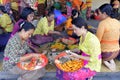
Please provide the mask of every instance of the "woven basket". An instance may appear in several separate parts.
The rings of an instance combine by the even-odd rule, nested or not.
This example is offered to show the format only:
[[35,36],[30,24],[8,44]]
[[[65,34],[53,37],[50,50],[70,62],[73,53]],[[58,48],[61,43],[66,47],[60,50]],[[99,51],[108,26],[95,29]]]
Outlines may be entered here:
[[56,60],[60,59],[58,58],[68,55],[64,52],[60,53],[57,57],[56,55],[55,64],[60,70],[61,70],[65,72],[73,72],[78,70],[84,66],[84,61],[80,59],[81,60],[74,60],[70,61],[70,60],[64,63],[57,63]]

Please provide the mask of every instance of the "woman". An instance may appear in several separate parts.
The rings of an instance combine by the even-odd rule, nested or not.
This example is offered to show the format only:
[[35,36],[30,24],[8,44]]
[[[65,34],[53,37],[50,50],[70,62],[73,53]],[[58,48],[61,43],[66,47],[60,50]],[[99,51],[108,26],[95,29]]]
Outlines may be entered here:
[[105,4],[103,5],[100,7],[99,7],[98,11],[98,15],[101,21],[98,26],[98,27],[96,35],[98,38],[101,44],[102,57],[103,61],[103,62],[110,70],[115,71],[116,69],[116,65],[114,61],[114,59],[119,53],[119,38],[120,30],[119,32],[120,28],[120,22],[117,20],[113,18],[111,18],[112,11],[113,9],[111,5],[109,4]]
[[[38,58],[39,54],[33,53],[31,53],[31,52],[28,46],[27,47],[27,43],[28,37],[29,39],[34,31],[35,27],[29,22],[23,22],[21,23],[20,24],[20,28],[18,32],[11,38],[9,40],[6,46],[4,54],[3,65],[3,70],[6,71],[10,72],[12,74],[18,74],[20,75],[17,80],[39,80],[37,79],[41,77],[45,74],[45,70],[44,68],[36,70],[31,71],[23,70],[18,67],[17,68],[17,63],[19,62],[23,62],[30,59],[34,57],[37,58]],[[25,56],[23,55],[28,54],[30,55]]]
[[3,30],[3,32],[12,32],[13,26],[12,22],[9,16],[6,11],[4,6],[0,6],[0,28],[4,29]]
[[7,13],[4,6],[0,6],[0,30],[1,28],[3,33],[1,34],[0,35],[0,40],[1,38],[0,43],[0,51],[3,51],[5,46],[6,46],[7,43],[9,38],[10,38],[11,33],[13,28],[13,24],[11,19],[9,15]]
[[27,7],[25,8],[24,8],[22,12],[20,17],[22,18],[19,20],[19,21],[15,23],[11,36],[13,36],[17,31],[18,33],[19,27],[20,29],[19,23],[23,21],[25,21],[32,22],[32,21],[34,17],[34,10],[32,8],[28,7]]
[[100,43],[96,36],[90,32],[89,31],[87,24],[82,18],[78,17],[79,18],[76,18],[72,21],[74,33],[78,36],[80,36],[79,50],[81,51],[81,55],[73,53],[72,55],[76,57],[78,57],[84,60],[85,61],[87,61],[87,65],[85,62],[86,65],[82,68],[74,72],[64,72],[60,70],[57,70],[57,77],[61,80],[86,80],[87,78],[91,78],[97,73],[95,72],[100,72],[101,66],[101,52]]
[[54,13],[51,11],[49,11],[47,15],[45,17],[41,18],[37,25],[37,26],[33,34],[33,38],[32,36],[31,41],[32,44],[30,45],[35,45],[33,46],[37,45],[36,48],[31,46],[31,48],[35,48],[32,50],[38,51],[37,52],[39,51],[35,50],[37,47],[38,49],[38,45],[39,46],[42,44],[47,43],[53,41],[53,37],[56,38],[54,35],[55,34],[60,35],[60,32],[56,31],[54,31]]

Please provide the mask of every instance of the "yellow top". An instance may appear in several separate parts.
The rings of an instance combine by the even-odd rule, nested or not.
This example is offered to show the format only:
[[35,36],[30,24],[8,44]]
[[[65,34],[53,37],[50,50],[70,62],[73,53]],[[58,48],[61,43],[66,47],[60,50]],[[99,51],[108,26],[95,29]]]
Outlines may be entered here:
[[18,3],[16,2],[11,2],[11,8],[17,11],[18,11]]
[[45,35],[43,34],[47,35],[49,31],[53,31],[54,29],[54,19],[51,23],[51,26],[48,26],[48,21],[46,17],[43,17],[38,23],[36,28],[33,34],[33,35],[38,34]]
[[88,55],[90,56],[90,60],[86,66],[84,67],[89,68],[91,68],[89,69],[94,70],[98,72],[101,70],[101,59],[99,59],[101,54],[100,42],[99,41],[97,37],[93,34],[89,32],[86,33],[88,34],[86,34],[84,42],[82,42],[82,35],[80,38],[79,49],[84,52]]
[[45,0],[38,0],[38,4],[45,3]]
[[102,52],[110,52],[119,50],[119,42],[120,28],[120,22],[118,20],[110,18],[109,16],[108,18],[107,18],[99,23],[99,24],[96,35],[101,43],[101,46]]
[[7,32],[12,32],[13,28],[13,25],[11,19],[8,14],[3,14],[0,18],[0,26],[3,28],[5,28],[3,29]]

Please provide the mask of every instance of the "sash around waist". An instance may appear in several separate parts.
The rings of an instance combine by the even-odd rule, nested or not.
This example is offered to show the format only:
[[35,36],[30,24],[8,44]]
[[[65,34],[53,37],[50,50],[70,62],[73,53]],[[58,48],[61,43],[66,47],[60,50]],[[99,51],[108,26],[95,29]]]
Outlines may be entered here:
[[105,43],[110,44],[118,44],[120,42],[117,40],[110,40],[112,41],[106,40],[101,40],[100,44],[101,43]]

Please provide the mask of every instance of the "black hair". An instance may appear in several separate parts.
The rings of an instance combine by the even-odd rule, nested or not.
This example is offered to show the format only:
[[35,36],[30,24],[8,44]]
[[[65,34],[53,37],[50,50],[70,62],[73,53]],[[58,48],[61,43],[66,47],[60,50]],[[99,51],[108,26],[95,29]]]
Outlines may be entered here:
[[103,14],[105,12],[108,16],[112,17],[114,14],[113,13],[113,9],[111,5],[107,3],[105,4],[103,4],[103,5],[99,7],[99,9]]
[[75,9],[73,9],[72,12],[72,17],[71,15],[72,19],[73,19],[76,14],[77,14],[77,12],[79,17],[79,12]]
[[45,15],[47,16],[51,17],[49,16],[54,15],[54,12],[50,10],[51,11],[47,11],[49,12]]
[[28,15],[35,12],[34,11],[33,9],[29,7],[26,7],[22,10],[22,14],[21,12],[20,16],[22,19],[27,20]]
[[83,26],[86,28],[84,29],[88,29],[88,27],[87,23],[83,18],[79,17],[76,18],[72,20],[72,25],[73,23],[76,27],[81,28]]
[[7,12],[4,6],[0,6],[0,10],[4,13],[8,13]]
[[34,29],[35,31],[35,28],[33,24],[27,21],[23,21],[19,23],[20,28],[18,32],[20,32],[23,28],[26,32],[27,31],[31,29]]
[[86,27],[84,28],[91,32],[94,33],[94,31],[93,30],[88,28],[88,24],[87,23],[83,18],[79,17],[76,18],[72,20],[72,25],[73,23],[76,27],[81,28],[82,28],[82,26]]
[[49,13],[50,11],[54,12],[55,7],[53,6],[51,6],[48,10]]

